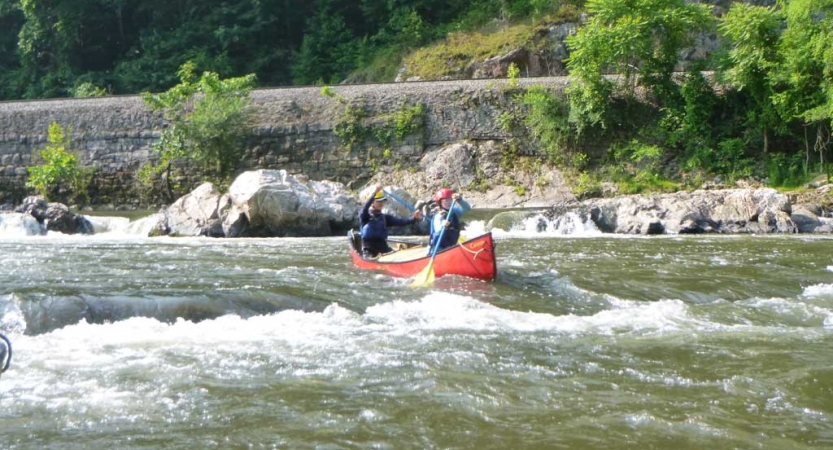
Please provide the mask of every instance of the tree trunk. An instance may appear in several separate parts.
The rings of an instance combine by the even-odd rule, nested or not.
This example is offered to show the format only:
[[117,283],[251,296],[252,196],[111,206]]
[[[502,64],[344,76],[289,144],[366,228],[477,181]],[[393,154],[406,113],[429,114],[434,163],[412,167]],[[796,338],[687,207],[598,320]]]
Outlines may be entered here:
[[764,142],[763,151],[764,155],[769,153],[768,148],[769,150],[769,129],[768,127],[764,127],[763,132]]

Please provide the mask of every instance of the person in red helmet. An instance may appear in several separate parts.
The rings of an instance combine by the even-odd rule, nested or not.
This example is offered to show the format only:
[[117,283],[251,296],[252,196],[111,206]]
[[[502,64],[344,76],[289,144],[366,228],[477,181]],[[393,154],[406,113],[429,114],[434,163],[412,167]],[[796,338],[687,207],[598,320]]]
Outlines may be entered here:
[[422,212],[417,210],[411,218],[404,219],[382,212],[384,204],[387,200],[380,184],[376,184],[374,188],[373,194],[368,198],[359,214],[362,242],[362,254],[366,259],[374,258],[381,254],[393,251],[387,243],[388,231],[387,226],[403,226],[411,224],[422,217]]
[[[461,194],[453,192],[451,189],[444,188],[437,191],[434,198],[438,207],[432,215],[430,222],[430,245],[432,251],[442,233],[442,238],[437,251],[457,244],[460,235],[461,219],[471,208],[470,204],[463,199]],[[455,207],[449,211],[453,202]],[[441,231],[445,225],[445,232]]]

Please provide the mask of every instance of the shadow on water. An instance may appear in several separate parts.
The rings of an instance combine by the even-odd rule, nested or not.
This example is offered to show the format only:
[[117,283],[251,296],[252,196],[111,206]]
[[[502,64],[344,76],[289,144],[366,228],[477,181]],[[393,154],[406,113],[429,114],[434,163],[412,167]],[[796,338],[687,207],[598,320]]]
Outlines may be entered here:
[[82,322],[100,324],[120,321],[135,317],[151,318],[166,323],[173,323],[179,320],[198,322],[217,318],[226,315],[237,315],[244,318],[274,313],[286,310],[298,310],[306,312],[321,311],[330,303],[306,299],[291,295],[265,292],[248,292],[242,289],[235,291],[225,291],[221,293],[211,293],[163,296],[159,295],[141,296],[116,295],[108,296],[84,294],[75,296],[42,296],[38,299],[31,298],[22,302],[21,311],[26,324],[26,334],[37,335]]

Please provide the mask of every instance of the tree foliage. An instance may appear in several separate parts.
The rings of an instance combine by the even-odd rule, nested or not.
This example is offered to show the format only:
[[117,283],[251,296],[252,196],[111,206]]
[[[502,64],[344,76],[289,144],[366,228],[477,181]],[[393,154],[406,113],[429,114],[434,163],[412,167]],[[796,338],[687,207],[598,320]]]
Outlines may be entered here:
[[78,156],[74,153],[68,150],[70,129],[65,130],[56,122],[52,122],[48,130],[48,143],[40,153],[41,164],[28,167],[29,177],[26,186],[34,189],[47,200],[66,201],[72,199],[86,199],[91,172],[87,169],[81,166]]
[[448,32],[474,28],[492,22],[496,17],[518,19],[539,14],[566,1],[578,3],[582,0],[377,0],[130,0],[0,0],[0,99],[68,97],[81,85],[94,86],[111,94],[128,94],[163,91],[179,83],[175,71],[188,60],[201,68],[230,78],[254,73],[262,86],[340,82],[356,71],[367,81],[391,81],[407,52],[431,41],[445,37]]
[[729,48],[727,60],[723,66],[723,74],[726,81],[735,88],[748,91],[756,106],[749,111],[748,118],[750,124],[758,124],[763,136],[763,153],[768,153],[770,133],[771,129],[781,124],[777,112],[771,100],[774,92],[770,77],[778,63],[777,45],[781,31],[782,18],[780,12],[774,8],[739,3],[734,5],[721,21],[720,30],[727,39]]
[[824,155],[830,144],[833,125],[833,0],[792,0],[781,2],[786,26],[777,48],[777,62],[770,78],[771,83],[775,86],[771,101],[781,117],[788,121],[802,121],[808,134],[805,144],[805,165],[809,165],[812,153],[818,153],[820,162],[824,164]]
[[570,128],[567,120],[568,116],[567,106],[564,101],[542,87],[534,86],[526,90],[521,97],[521,104],[527,109],[522,121],[529,131],[538,146],[546,152],[551,160],[561,163],[571,163],[569,151],[570,137]]
[[604,125],[604,115],[613,91],[613,82],[604,76],[608,74],[617,74],[623,77],[620,88],[624,88],[624,95],[631,95],[639,84],[664,95],[673,84],[671,76],[678,61],[678,52],[692,43],[695,33],[705,30],[712,25],[713,17],[705,5],[676,0],[588,0],[586,7],[591,16],[587,23],[567,41],[572,51],[568,64],[574,82],[570,90],[572,110],[571,119],[580,129],[588,125]]
[[160,164],[150,174],[170,173],[172,163],[177,160],[193,162],[215,181],[224,182],[236,168],[241,156],[240,147],[251,131],[251,117],[253,112],[250,107],[249,93],[255,82],[254,74],[222,80],[215,72],[205,72],[198,78],[194,72],[194,64],[189,62],[182,66],[178,73],[181,82],[167,91],[159,94],[143,93],[143,99],[151,109],[163,112],[168,124],[161,137],[154,147],[160,155]]
[[2,59],[6,84],[2,88],[3,98],[42,98],[71,96],[73,88],[83,83],[90,83],[113,94],[135,93],[168,89],[177,83],[176,71],[185,61],[192,61],[204,69],[233,76],[255,73],[262,82],[274,85],[291,83],[291,74],[287,69],[304,38],[306,22],[315,4],[297,0],[231,0],[181,0],[176,2],[156,0],[1,0],[0,5],[0,24],[7,25],[0,33],[0,56],[9,56]]
[[[660,112],[657,124],[636,132],[653,134],[653,141],[664,140],[669,158],[680,161],[680,170],[701,170],[734,178],[758,173],[777,184],[799,184],[799,178],[808,176],[813,160],[825,165],[829,158],[833,112],[833,0],[781,0],[769,7],[733,2],[728,12],[717,21],[723,48],[710,64],[718,68],[718,79],[708,81],[696,70],[676,79],[672,76],[680,50],[689,45],[693,33],[710,30],[713,21],[702,6],[687,5],[677,0],[589,0],[586,6],[591,18],[568,42],[572,51],[568,64],[571,72],[570,103],[570,122],[578,133],[589,127],[606,127],[621,120],[623,109],[611,96],[631,96],[640,86],[655,95],[650,99]],[[619,84],[606,75],[618,75]],[[721,88],[719,93],[714,90],[715,81]]]

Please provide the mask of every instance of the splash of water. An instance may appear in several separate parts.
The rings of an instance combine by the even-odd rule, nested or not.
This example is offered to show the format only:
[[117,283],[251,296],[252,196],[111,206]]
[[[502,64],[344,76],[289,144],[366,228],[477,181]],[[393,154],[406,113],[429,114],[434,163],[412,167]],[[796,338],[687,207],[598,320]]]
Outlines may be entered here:
[[11,238],[27,236],[35,236],[44,234],[45,229],[35,218],[28,214],[14,213],[0,213],[0,238]]
[[[588,217],[580,215],[574,212],[569,212],[553,219],[548,218],[543,214],[534,214],[514,224],[508,229],[494,228],[490,230],[495,236],[504,237],[536,238],[545,237],[588,237],[604,235]],[[464,230],[465,236],[475,236],[487,232],[487,223],[483,221],[471,221]]]

